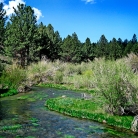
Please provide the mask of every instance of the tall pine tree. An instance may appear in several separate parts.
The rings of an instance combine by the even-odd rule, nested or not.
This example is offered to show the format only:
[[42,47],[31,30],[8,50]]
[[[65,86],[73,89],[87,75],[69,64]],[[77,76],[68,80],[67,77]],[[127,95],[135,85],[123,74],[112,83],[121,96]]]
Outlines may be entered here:
[[56,59],[59,59],[60,46],[62,43],[62,38],[60,36],[59,32],[57,31],[54,32],[54,29],[52,25],[50,23],[47,27],[47,34],[50,41],[49,42],[49,47],[46,48],[46,53],[47,57],[51,59],[52,61]]
[[93,60],[94,58],[94,48],[93,44],[91,44],[90,38],[86,38],[85,42],[82,47],[82,60],[87,62],[89,60]]
[[37,36],[36,33],[36,17],[33,10],[30,6],[27,6],[23,4],[19,4],[17,7],[17,9],[14,8],[14,13],[10,18],[10,23],[8,23],[8,27],[6,30],[6,37],[5,44],[8,52],[12,54],[12,56],[20,61],[21,66],[23,66],[28,65],[31,60],[32,60],[33,54],[34,53],[36,48],[35,47],[35,40]]
[[5,17],[6,13],[6,12],[3,8],[3,3],[0,3],[0,54],[3,54],[4,50],[4,39],[5,27],[6,15]]
[[109,59],[114,59],[115,60],[121,57],[122,55],[122,51],[121,46],[120,46],[115,38],[113,38],[109,45],[108,49],[109,51]]
[[76,33],[73,33],[72,36],[68,35],[64,40],[63,38],[63,44],[61,46],[61,53],[60,51],[61,58],[63,61],[70,62],[80,62],[81,60],[81,42],[80,42]]
[[102,35],[99,40],[97,44],[97,46],[96,53],[97,57],[102,57],[106,56],[108,49],[108,41],[104,35]]

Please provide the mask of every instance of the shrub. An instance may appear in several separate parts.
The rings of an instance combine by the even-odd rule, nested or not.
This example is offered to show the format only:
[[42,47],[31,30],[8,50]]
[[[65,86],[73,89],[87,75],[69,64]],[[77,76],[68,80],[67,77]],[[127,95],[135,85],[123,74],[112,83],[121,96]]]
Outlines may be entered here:
[[55,75],[54,76],[54,83],[56,83],[61,84],[63,81],[63,73],[60,71],[56,71]]
[[25,71],[15,64],[12,65],[7,67],[2,73],[2,75],[0,79],[0,83],[1,83],[4,90],[6,88],[11,89],[17,89],[17,88],[21,82],[25,79],[26,76]]
[[18,93],[16,89],[12,89],[8,90],[8,92],[1,94],[0,93],[0,97],[4,97],[14,95]]
[[136,55],[133,53],[130,54],[129,53],[127,59],[126,57],[126,62],[131,68],[134,73],[138,73],[138,55]]
[[69,63],[68,64],[67,63],[65,67],[64,74],[66,76],[72,76],[75,72],[75,66],[73,64]]
[[4,66],[1,62],[0,60],[0,77],[2,74],[3,69],[4,71]]
[[99,91],[99,94],[103,94],[101,95],[106,99],[106,103],[109,107],[110,112],[114,114],[119,114],[120,107],[125,107],[128,105],[132,105],[136,104],[136,98],[138,90],[137,92],[137,86],[132,85],[132,82],[135,77],[135,76],[131,70],[131,68],[126,65],[123,60],[113,61],[105,61],[102,59],[103,60],[95,61],[94,65],[94,70],[93,81],[97,87]]
[[92,70],[86,70],[86,71],[82,73],[83,75],[89,79],[91,78],[93,74]]

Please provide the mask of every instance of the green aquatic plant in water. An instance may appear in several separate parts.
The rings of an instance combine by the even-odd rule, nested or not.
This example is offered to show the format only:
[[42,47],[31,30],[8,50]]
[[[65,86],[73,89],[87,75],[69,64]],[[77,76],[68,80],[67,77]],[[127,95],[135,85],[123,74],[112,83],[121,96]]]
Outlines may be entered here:
[[36,132],[38,130],[36,128],[32,128],[31,131]]
[[38,122],[38,119],[36,118],[30,118],[30,121],[34,123]]
[[63,138],[75,138],[75,136],[66,134],[66,136],[65,134]]
[[35,98],[30,96],[31,95],[24,95],[19,97],[16,99],[21,100],[27,100],[31,102],[36,101],[36,99]]
[[37,126],[39,126],[39,124],[37,123],[32,123],[32,125],[36,127]]
[[31,102],[33,102],[37,100],[42,100],[48,96],[49,95],[44,94],[46,95],[35,94],[35,95],[31,93],[31,94],[19,96],[17,99],[20,100],[27,100]]
[[59,135],[63,134],[61,133],[63,132],[57,131],[55,132]]
[[0,129],[3,131],[10,130],[16,130],[22,128],[22,125],[18,124],[14,125],[8,126],[4,126]]
[[39,126],[39,125],[38,122],[37,124],[38,120],[37,118],[30,118],[30,120],[33,126]]
[[23,137],[26,138],[37,138],[33,136],[26,136],[28,137]]
[[84,130],[83,128],[75,128],[75,130],[85,131]]
[[24,95],[17,98],[19,100],[24,100],[29,98],[31,96],[27,95]]
[[37,138],[33,136],[29,136],[25,137],[17,135],[15,138]]
[[93,120],[100,122],[104,122],[108,124],[109,125],[116,126],[122,128],[130,129],[131,127],[131,123],[133,119],[133,117],[131,116],[115,116],[108,114],[104,112],[101,105],[97,103],[90,100],[84,100],[71,98],[67,97],[63,98],[61,97],[57,97],[59,98],[55,98],[49,99],[47,100],[45,105],[50,109],[57,111],[61,113],[75,117],[81,118],[85,118]]
[[34,117],[30,118],[31,122],[35,123],[39,121],[38,120],[37,118],[32,118]]

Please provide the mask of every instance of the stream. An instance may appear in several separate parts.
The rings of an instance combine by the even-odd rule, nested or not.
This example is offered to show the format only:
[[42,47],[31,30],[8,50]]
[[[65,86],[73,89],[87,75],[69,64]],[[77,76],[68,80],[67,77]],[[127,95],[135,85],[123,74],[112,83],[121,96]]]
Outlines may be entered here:
[[64,95],[71,97],[77,98],[81,98],[81,93],[67,90],[60,90],[52,88],[34,87],[32,91],[28,93],[23,93],[8,97],[2,98],[0,98],[0,138],[134,138],[138,137],[135,134],[128,130],[112,127],[105,124],[101,124],[97,122],[91,121],[93,120],[79,119],[63,115],[54,111],[51,111],[44,106],[47,99],[56,97]]

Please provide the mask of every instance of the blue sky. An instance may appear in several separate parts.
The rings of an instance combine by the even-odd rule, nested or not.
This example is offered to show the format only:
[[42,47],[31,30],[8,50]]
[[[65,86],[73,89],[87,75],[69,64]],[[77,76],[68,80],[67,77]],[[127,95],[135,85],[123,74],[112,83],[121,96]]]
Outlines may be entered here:
[[8,2],[12,2],[12,6],[19,2],[22,2],[34,8],[39,18],[38,19],[38,23],[43,22],[46,26],[50,23],[52,24],[56,32],[56,30],[58,30],[62,38],[66,37],[69,33],[70,35],[75,32],[76,32],[80,41],[83,43],[88,36],[91,40],[91,42],[97,42],[102,34],[104,34],[107,39],[110,40],[114,37],[117,39],[120,37],[122,40],[126,39],[131,40],[134,33],[138,36],[138,0],[38,0],[15,0],[9,1],[5,0],[0,0],[1,2],[3,1],[5,5],[9,6],[11,4]]

